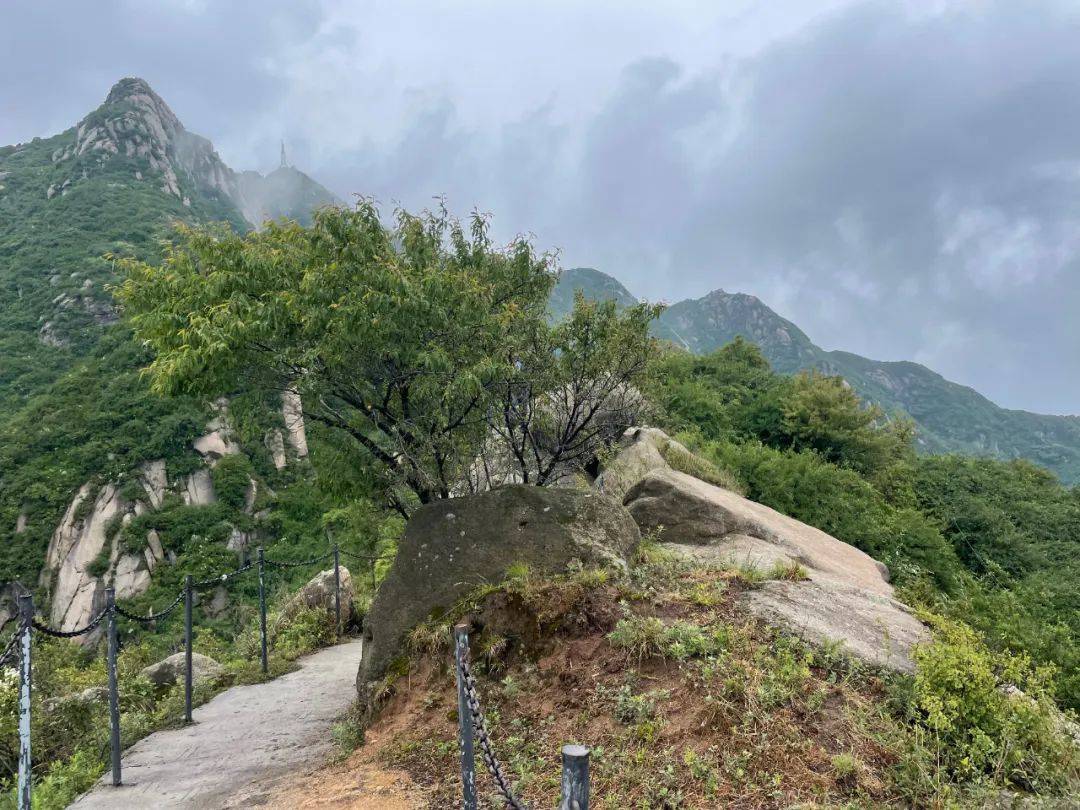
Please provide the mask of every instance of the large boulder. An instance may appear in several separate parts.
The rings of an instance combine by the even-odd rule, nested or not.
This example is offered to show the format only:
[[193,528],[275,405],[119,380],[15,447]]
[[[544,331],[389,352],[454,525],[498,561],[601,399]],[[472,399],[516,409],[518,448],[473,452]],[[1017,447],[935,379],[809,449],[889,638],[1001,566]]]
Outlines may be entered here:
[[[185,660],[185,652],[179,652],[145,668],[140,672],[154,685],[160,687],[170,686],[182,680],[184,676]],[[221,678],[225,672],[223,667],[216,661],[207,655],[192,652],[192,677],[194,685],[204,682],[213,682]]]
[[640,427],[628,429],[622,436],[618,445],[618,450],[602,468],[594,483],[596,490],[619,500],[640,480],[651,471],[659,469],[668,469],[669,465],[660,451],[670,439],[664,432],[654,428]]
[[623,501],[643,532],[661,530],[661,540],[675,545],[685,554],[700,561],[767,571],[799,565],[808,577],[802,581],[787,579],[768,581],[759,588],[744,592],[740,598],[749,610],[773,625],[778,625],[817,643],[841,642],[850,654],[874,665],[901,671],[912,671],[911,646],[929,639],[926,629],[893,594],[886,567],[863,552],[819,530],[727,490],[668,468],[651,471],[628,491]]
[[[323,609],[332,613],[335,609],[334,586],[334,569],[331,568],[318,573],[289,600],[283,609],[283,617],[290,618],[305,608]],[[339,566],[340,603],[343,621],[350,617],[354,596],[354,589],[350,572],[345,566]]]
[[357,680],[358,691],[365,696],[371,683],[379,679],[402,649],[403,638],[416,625],[451,608],[460,599],[482,584],[501,581],[510,565],[521,562],[538,571],[560,572],[574,559],[590,565],[609,565],[623,568],[640,541],[640,532],[628,512],[617,502],[599,494],[576,490],[513,485],[480,494],[439,501],[422,507],[410,518],[395,560],[365,620],[365,646]]

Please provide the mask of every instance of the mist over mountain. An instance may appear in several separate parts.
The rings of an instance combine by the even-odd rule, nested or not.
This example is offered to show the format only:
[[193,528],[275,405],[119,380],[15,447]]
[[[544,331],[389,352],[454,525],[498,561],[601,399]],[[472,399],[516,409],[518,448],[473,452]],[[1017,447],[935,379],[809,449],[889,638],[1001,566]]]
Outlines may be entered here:
[[[680,301],[669,306],[654,325],[655,334],[691,352],[706,355],[740,336],[758,345],[777,371],[788,374],[811,368],[846,379],[863,399],[880,405],[887,413],[902,412],[912,417],[918,426],[917,445],[927,453],[955,452],[1003,459],[1026,458],[1054,471],[1065,483],[1080,481],[1080,417],[1036,414],[1026,411],[1001,408],[974,389],[950,381],[934,371],[915,362],[885,362],[842,351],[826,351],[815,344],[798,326],[778,315],[755,296],[716,290],[701,298]],[[576,289],[595,300],[613,300],[624,306],[638,300],[616,279],[589,267],[565,270],[552,296],[551,310],[556,318],[569,311]]]

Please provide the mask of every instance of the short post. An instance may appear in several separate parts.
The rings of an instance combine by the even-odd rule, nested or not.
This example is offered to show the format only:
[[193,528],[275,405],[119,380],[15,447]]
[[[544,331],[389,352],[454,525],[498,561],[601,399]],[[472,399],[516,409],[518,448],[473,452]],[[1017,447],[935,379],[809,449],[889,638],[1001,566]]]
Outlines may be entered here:
[[579,745],[565,745],[562,749],[562,798],[558,810],[588,810],[590,789],[589,762],[590,751],[587,747]]
[[264,549],[260,545],[257,550],[259,597],[260,624],[261,667],[263,674],[268,674],[267,624],[266,619],[265,569]]
[[20,741],[18,771],[18,810],[31,810],[31,640],[34,611],[32,595],[27,594],[19,597],[21,648],[20,671],[19,712],[19,733]]
[[340,580],[339,548],[336,542],[333,547],[334,573],[334,594],[335,616],[335,635],[340,634],[341,628]]
[[371,584],[372,596],[374,597],[377,589],[376,574],[377,557],[370,557],[369,560],[370,568]]
[[185,578],[184,592],[185,598],[184,616],[185,620],[185,675],[184,682],[185,712],[184,721],[188,724],[193,723],[192,711],[193,675],[192,652],[192,630],[193,592],[193,577],[189,573]]
[[464,668],[468,655],[468,624],[460,624],[454,627],[455,649],[455,659],[458,695],[459,745],[460,750],[463,798],[463,810],[476,810],[478,801],[475,775],[474,732],[471,712],[468,701]]
[[117,616],[115,608],[115,589],[110,587],[106,589],[107,631],[107,664],[108,686],[112,783],[114,787],[121,785],[121,742],[119,700],[117,676],[117,658],[118,650],[117,627]]

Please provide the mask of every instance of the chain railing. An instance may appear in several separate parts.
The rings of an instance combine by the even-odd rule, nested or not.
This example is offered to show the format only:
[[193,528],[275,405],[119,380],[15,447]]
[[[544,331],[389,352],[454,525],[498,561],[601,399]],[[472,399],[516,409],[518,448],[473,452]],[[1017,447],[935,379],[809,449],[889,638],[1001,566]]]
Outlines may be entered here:
[[20,676],[19,723],[20,746],[17,793],[19,810],[31,810],[31,666],[32,636],[35,632],[53,638],[70,639],[89,635],[106,624],[106,651],[110,726],[110,752],[112,785],[122,785],[120,719],[117,674],[118,639],[117,624],[119,618],[145,625],[152,625],[167,618],[183,605],[184,611],[184,722],[192,723],[193,694],[192,627],[192,610],[198,590],[228,583],[252,569],[257,569],[259,580],[260,642],[261,667],[264,674],[269,672],[266,614],[266,568],[289,569],[304,567],[333,558],[335,634],[341,633],[341,589],[340,554],[345,553],[358,559],[379,560],[389,557],[367,557],[344,552],[334,543],[331,551],[304,561],[280,561],[267,559],[260,545],[255,560],[215,577],[196,581],[190,574],[185,576],[183,588],[173,601],[160,611],[141,616],[116,604],[114,588],[106,588],[106,605],[82,627],[66,631],[50,627],[36,619],[32,596],[19,596],[19,617],[16,631],[0,653],[0,669],[18,662]]
[[[502,802],[507,810],[528,810],[527,806],[516,796],[494,751],[469,659],[468,624],[460,624],[454,627],[454,641],[455,669],[458,691],[459,746],[461,760],[463,810],[477,810],[478,802],[475,769],[475,741],[479,741],[482,761],[492,779]],[[589,749],[579,745],[565,745],[562,749],[562,798],[559,806],[560,810],[588,810],[590,789],[589,768]]]

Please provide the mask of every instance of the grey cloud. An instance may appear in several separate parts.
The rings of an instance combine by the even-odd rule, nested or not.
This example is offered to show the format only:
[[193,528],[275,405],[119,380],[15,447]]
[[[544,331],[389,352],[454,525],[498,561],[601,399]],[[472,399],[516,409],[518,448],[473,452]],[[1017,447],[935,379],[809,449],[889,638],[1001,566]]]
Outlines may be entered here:
[[[1080,10],[1067,3],[957,0],[943,3],[851,2],[820,16],[812,4],[791,2],[756,26],[754,3],[729,16],[687,6],[662,16],[618,2],[579,13],[572,4],[544,15],[500,7],[498,37],[483,29],[484,15],[472,8],[449,29],[401,6],[375,6],[363,13],[343,4],[175,4],[149,14],[136,4],[75,4],[54,20],[50,4],[19,12],[19,26],[49,34],[0,33],[0,67],[23,71],[0,92],[0,143],[52,131],[93,106],[116,77],[133,72],[147,77],[192,128],[215,139],[227,159],[241,167],[274,160],[278,137],[286,136],[294,161],[346,198],[355,192],[416,208],[444,193],[455,210],[490,210],[500,236],[532,231],[540,246],[561,248],[564,265],[589,264],[619,277],[636,293],[671,301],[718,287],[755,293],[823,344],[883,359],[917,359],[1007,405],[1059,412],[1080,412],[1080,109]],[[606,16],[618,20],[619,38],[585,37]],[[530,24],[559,41],[547,50],[527,41]],[[47,42],[55,58],[39,58]]]

